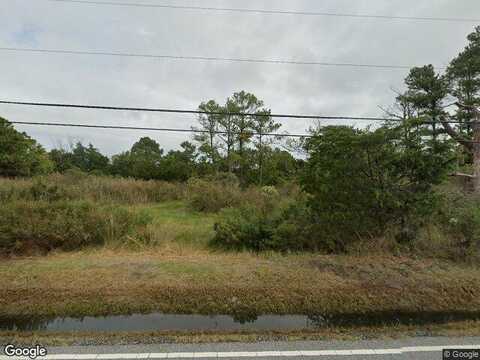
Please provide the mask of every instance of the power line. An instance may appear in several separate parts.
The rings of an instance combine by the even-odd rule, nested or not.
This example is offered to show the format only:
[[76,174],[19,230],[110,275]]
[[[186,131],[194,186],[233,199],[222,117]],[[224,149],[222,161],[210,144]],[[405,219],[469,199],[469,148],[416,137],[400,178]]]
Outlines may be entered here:
[[[405,65],[371,64],[349,63],[326,62],[314,61],[303,61],[280,59],[265,59],[243,58],[192,56],[163,55],[161,54],[148,54],[121,52],[101,51],[66,50],[58,49],[25,48],[7,47],[0,47],[0,51],[17,52],[40,53],[55,54],[78,55],[102,56],[125,57],[172,60],[187,60],[196,61],[219,62],[217,61],[226,62],[253,63],[268,64],[300,65],[307,66],[349,67],[358,68],[368,68],[387,69],[400,70],[411,69],[413,66]],[[439,69],[444,69],[444,67],[436,67]]]
[[[213,131],[194,129],[167,128],[145,127],[122,126],[112,125],[97,125],[81,124],[61,123],[39,122],[10,121],[9,121],[7,122],[14,124],[26,125],[47,126],[70,127],[90,128],[105,129],[133,130],[152,131],[169,132],[192,133],[200,133],[207,134],[212,133],[221,135],[222,134],[228,134],[224,131]],[[298,134],[276,133],[268,133],[248,132],[248,134],[255,135],[269,136],[282,137],[289,137],[302,138],[311,137],[311,135],[305,134]],[[236,132],[232,132],[232,134],[241,134]]]
[[[170,128],[142,127],[107,125],[95,125],[83,124],[61,123],[39,122],[9,121],[8,122],[12,124],[24,125],[43,126],[66,127],[88,128],[101,129],[133,130],[167,132],[190,133],[210,134],[211,133],[219,135],[224,135],[228,133],[224,131],[213,131],[194,129]],[[272,133],[248,132],[249,135],[256,136],[254,135],[270,136],[286,138],[288,137],[293,138],[312,138],[314,135],[304,134]],[[450,141],[450,140],[445,139],[435,142],[446,143]],[[465,140],[465,142],[472,143],[480,143],[480,142],[471,140]],[[231,132],[231,134],[238,135],[243,134],[240,132]]]
[[94,105],[55,103],[31,102],[0,100],[0,104],[5,104],[27,106],[52,107],[87,109],[122,111],[154,112],[163,113],[195,114],[212,115],[237,116],[248,116],[280,118],[331,120],[351,120],[374,121],[394,121],[398,122],[402,121],[402,119],[375,117],[364,117],[342,116],[303,115],[297,114],[270,114],[260,113],[256,114],[252,113],[226,112],[212,112],[197,110],[174,109],[168,108],[155,108],[133,107],[122,107],[116,106]]
[[219,12],[231,12],[257,14],[289,15],[312,16],[341,17],[379,19],[399,20],[422,21],[460,22],[480,22],[480,18],[463,18],[441,17],[427,17],[405,16],[378,15],[368,14],[339,13],[329,12],[313,12],[303,11],[281,10],[270,10],[258,9],[236,8],[211,7],[193,6],[186,6],[144,3],[145,4],[138,3],[101,1],[79,0],[47,0],[52,2],[75,3],[79,4],[96,5],[121,6],[128,7],[157,8],[169,9],[202,11]]
[[[148,112],[169,113],[185,114],[208,115],[231,116],[269,117],[274,118],[321,120],[341,120],[364,121],[398,122],[402,122],[405,120],[398,118],[371,117],[351,116],[335,116],[313,115],[291,114],[280,114],[228,112],[219,112],[195,110],[164,108],[129,107],[110,106],[102,105],[71,104],[67,103],[57,103],[35,102],[0,100],[0,104],[27,106],[50,107],[84,109],[123,111]],[[432,121],[422,121],[422,123],[427,124],[439,123]],[[462,124],[462,122],[456,121],[447,121],[445,122]]]

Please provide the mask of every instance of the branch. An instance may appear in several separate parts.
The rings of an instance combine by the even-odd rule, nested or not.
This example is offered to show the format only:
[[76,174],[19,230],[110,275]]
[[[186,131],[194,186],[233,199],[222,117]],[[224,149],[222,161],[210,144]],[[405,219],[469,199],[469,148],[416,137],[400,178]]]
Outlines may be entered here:
[[456,105],[460,108],[468,110],[473,111],[477,118],[477,122],[480,117],[480,110],[474,106],[472,105],[468,105],[458,102],[456,102],[455,105]]
[[405,119],[401,116],[396,114],[390,110],[387,109],[379,105],[377,107],[383,111],[386,114],[391,117],[393,117],[401,120]]
[[447,134],[470,151],[474,151],[473,150],[474,147],[472,142],[471,141],[460,134],[447,122],[443,116],[441,118],[440,116],[440,121],[444,128]]

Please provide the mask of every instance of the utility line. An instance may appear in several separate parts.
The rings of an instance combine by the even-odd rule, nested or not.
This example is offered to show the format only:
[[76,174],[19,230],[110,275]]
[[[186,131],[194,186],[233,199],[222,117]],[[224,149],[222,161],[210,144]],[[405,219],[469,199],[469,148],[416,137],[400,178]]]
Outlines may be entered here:
[[[50,107],[84,109],[106,110],[119,111],[151,112],[166,113],[189,114],[205,115],[236,116],[265,117],[275,118],[321,120],[347,120],[360,121],[403,122],[403,119],[395,118],[373,117],[349,116],[331,116],[315,115],[285,114],[252,113],[230,112],[213,112],[197,110],[176,109],[166,108],[125,107],[113,106],[58,103],[35,102],[0,100],[0,104],[27,106]],[[438,122],[422,121],[423,124],[436,123]],[[458,121],[446,121],[449,123],[462,123]]]
[[[90,128],[109,129],[132,130],[152,131],[169,132],[194,133],[199,133],[208,134],[212,133],[217,134],[228,134],[224,131],[213,131],[211,132],[207,130],[191,129],[167,128],[145,127],[122,126],[112,125],[97,125],[81,124],[61,123],[39,122],[10,121],[9,121],[9,123],[23,125],[49,126],[70,127]],[[287,137],[304,138],[311,137],[311,135],[305,134],[270,133],[248,132],[243,132],[253,135],[271,136],[280,137]],[[236,132],[232,132],[230,133],[238,135],[242,133]]]
[[429,17],[407,16],[376,15],[370,14],[339,13],[335,12],[315,12],[303,11],[281,10],[254,9],[242,8],[207,7],[197,6],[187,6],[160,4],[124,2],[101,1],[81,0],[47,0],[51,2],[75,3],[79,4],[96,5],[121,6],[128,7],[158,8],[184,10],[206,11],[215,12],[226,12],[258,14],[289,15],[312,16],[340,17],[357,18],[381,19],[398,20],[423,21],[460,22],[480,22],[480,18],[464,18],[442,17]]
[[[99,129],[137,130],[146,131],[168,132],[189,133],[214,134],[221,135],[225,135],[229,132],[223,131],[213,131],[194,129],[168,128],[144,127],[123,126],[111,125],[95,125],[83,124],[61,123],[39,122],[11,121],[7,121],[12,124],[25,125],[42,126],[65,127],[90,128]],[[234,132],[236,131],[230,133],[234,135],[248,134],[253,136],[257,135],[278,137],[279,138],[311,138],[314,136],[307,134],[272,133],[246,132]],[[445,143],[449,142],[450,140],[445,139],[440,141],[436,140],[436,142]],[[465,142],[472,143],[480,143],[479,141],[465,140]]]
[[[194,61],[221,62],[257,63],[264,64],[277,64],[292,65],[315,66],[341,67],[368,68],[399,70],[411,69],[413,66],[405,65],[371,64],[349,63],[326,62],[316,61],[305,61],[281,59],[264,59],[225,57],[188,56],[154,54],[104,51],[92,51],[74,50],[52,49],[32,48],[0,47],[1,51],[15,52],[34,53],[77,55],[101,56],[124,57],[172,60],[190,60]],[[435,67],[438,69],[445,69],[445,67]]]

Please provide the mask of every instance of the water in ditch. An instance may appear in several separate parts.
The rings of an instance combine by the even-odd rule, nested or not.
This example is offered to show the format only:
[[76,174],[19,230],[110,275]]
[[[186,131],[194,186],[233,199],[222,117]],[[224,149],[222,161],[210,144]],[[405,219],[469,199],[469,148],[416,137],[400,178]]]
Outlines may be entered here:
[[85,332],[127,332],[160,331],[184,332],[193,331],[264,331],[275,330],[279,331],[312,330],[328,326],[345,326],[366,325],[429,324],[463,320],[480,319],[480,313],[441,313],[401,314],[395,313],[342,315],[326,317],[319,315],[267,315],[255,316],[203,315],[188,315],[153,313],[99,317],[65,318],[32,318],[18,317],[0,318],[0,330],[15,331]]

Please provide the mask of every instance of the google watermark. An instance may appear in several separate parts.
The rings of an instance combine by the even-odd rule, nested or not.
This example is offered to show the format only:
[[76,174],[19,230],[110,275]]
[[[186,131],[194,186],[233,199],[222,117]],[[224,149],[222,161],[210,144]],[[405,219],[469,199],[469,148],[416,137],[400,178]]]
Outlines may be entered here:
[[23,346],[16,346],[12,344],[7,344],[4,348],[4,354],[9,357],[27,357],[33,360],[47,355],[47,349],[40,345],[21,347]]
[[476,359],[480,360],[480,349],[444,349],[443,352],[443,360],[449,360],[453,359],[458,360],[465,360],[463,359],[472,360]]

